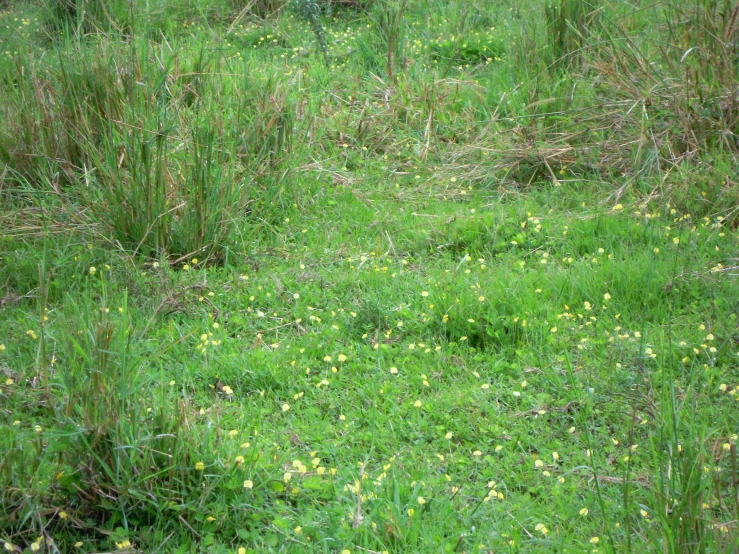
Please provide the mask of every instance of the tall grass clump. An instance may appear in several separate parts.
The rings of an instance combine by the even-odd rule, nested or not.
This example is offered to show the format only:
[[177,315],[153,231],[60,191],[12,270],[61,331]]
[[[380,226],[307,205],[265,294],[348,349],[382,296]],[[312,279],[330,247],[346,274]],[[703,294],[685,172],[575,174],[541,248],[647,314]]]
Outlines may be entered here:
[[[2,485],[0,534],[28,544],[38,536],[56,535],[60,551],[71,551],[76,540],[87,541],[97,536],[110,550],[123,549],[125,544],[158,545],[185,520],[195,516],[203,503],[212,503],[238,491],[233,465],[223,468],[223,475],[204,489],[200,463],[219,466],[224,463],[212,454],[219,440],[197,431],[193,423],[194,409],[185,398],[180,397],[156,361],[165,348],[145,354],[137,348],[146,337],[147,327],[130,312],[127,295],[109,295],[107,277],[102,270],[90,274],[81,298],[66,297],[61,324],[49,337],[57,358],[42,360],[50,374],[50,394],[41,389],[28,391],[38,400],[34,414],[27,414],[35,421],[50,416],[54,424],[36,425],[31,442],[16,426],[0,437],[0,449],[5,453],[0,464],[0,481]],[[252,459],[247,457],[237,469],[250,467]],[[103,308],[107,303],[118,308],[109,311]],[[134,534],[131,529],[144,525]]]
[[405,40],[407,23],[404,18],[408,4],[407,0],[384,0],[376,3],[373,7],[373,18],[376,29],[376,35],[380,38],[381,49],[385,56],[385,73],[390,80],[394,80],[398,72],[402,70],[405,65]]
[[110,228],[113,240],[133,252],[176,259],[196,255],[211,262],[221,260],[234,217],[254,209],[253,200],[263,192],[255,187],[255,179],[265,180],[267,174],[285,175],[284,163],[291,146],[292,120],[284,95],[272,81],[241,78],[238,82],[216,76],[223,62],[203,54],[184,60],[170,49],[133,39],[129,51],[113,50],[111,38],[104,38],[91,47],[75,42],[76,57],[62,58],[42,72],[35,64],[27,63],[28,75],[3,106],[6,124],[0,137],[0,157],[13,174],[27,183],[50,183],[54,190],[86,203],[98,219]]
[[[737,472],[736,457],[718,441],[707,433],[703,422],[691,420],[688,414],[700,410],[693,385],[684,391],[678,390],[674,383],[662,383],[660,407],[660,428],[653,441],[655,479],[649,490],[649,506],[639,506],[643,517],[653,518],[658,525],[657,531],[666,552],[682,553],[713,552],[730,552],[735,539],[731,527],[722,517],[722,510],[736,513],[738,505],[736,476]],[[726,501],[716,503],[717,497]]]
[[[179,33],[188,22],[199,21],[215,23],[227,19],[239,4],[233,0],[45,0],[42,4],[51,41],[61,37],[66,33],[70,33],[79,38],[89,35],[114,33],[131,34],[141,34],[154,38]],[[260,0],[255,7],[266,4],[271,5],[283,3],[276,0]]]
[[594,29],[599,26],[599,14],[602,8],[599,0],[559,0],[545,5],[544,13],[546,28],[547,44],[551,58],[549,62],[554,68],[563,69],[578,69],[581,58],[581,50],[585,45]]
[[94,56],[79,50],[64,60],[53,73],[24,57],[17,58],[17,69],[23,76],[9,93],[2,107],[4,125],[0,131],[0,161],[19,175],[30,181],[38,181],[42,175],[47,175],[56,188],[74,184],[91,164],[93,152],[101,146],[111,121],[119,121],[124,113],[125,86],[129,80],[126,71],[116,67],[111,42],[103,41]]
[[543,21],[526,21],[513,32],[514,40],[509,48],[511,67],[518,88],[508,92],[501,109],[516,138],[502,156],[507,177],[526,183],[542,180],[557,181],[560,169],[567,168],[570,175],[589,175],[608,180],[621,179],[648,189],[664,170],[679,171],[681,184],[694,181],[681,178],[686,170],[697,180],[716,180],[724,195],[733,196],[729,184],[736,181],[739,123],[737,90],[739,86],[739,9],[728,1],[702,0],[688,4],[675,2],[635,7],[578,0],[563,0],[543,6]]
[[[666,156],[679,156],[685,153],[715,148],[719,151],[736,151],[739,145],[735,138],[739,125],[737,88],[739,84],[739,35],[737,17],[739,10],[728,3],[714,0],[700,0],[691,4],[666,3],[659,9],[626,19],[610,37],[610,46],[604,49],[604,54],[594,65],[617,94],[641,101],[650,120],[648,131],[654,132],[652,143]],[[661,43],[651,34],[636,40],[629,35],[628,25],[637,25],[632,19],[641,17],[653,24]],[[632,117],[640,117],[632,110]]]

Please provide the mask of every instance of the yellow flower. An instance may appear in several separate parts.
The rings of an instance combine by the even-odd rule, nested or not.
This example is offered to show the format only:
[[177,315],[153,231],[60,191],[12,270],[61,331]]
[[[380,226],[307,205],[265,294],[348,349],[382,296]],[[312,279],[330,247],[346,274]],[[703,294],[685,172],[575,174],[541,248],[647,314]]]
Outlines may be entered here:
[[599,540],[600,540],[599,537],[595,536],[588,541],[592,544],[598,544]]
[[94,266],[91,266],[89,269],[90,276],[91,275],[95,275],[95,274],[97,270]]
[[4,351],[6,348],[4,344],[0,344],[0,351]]
[[286,403],[282,405],[282,411],[285,412],[286,412],[290,410],[290,405]]
[[250,480],[245,480],[243,484],[243,487],[246,489],[253,489],[253,482]]
[[583,517],[588,515],[589,511],[587,508],[582,508],[579,512],[580,515],[583,516]]
[[13,379],[9,378],[5,380],[5,384],[8,386],[14,385],[12,384],[14,383]]
[[81,541],[79,541],[74,544],[75,549],[76,548],[80,548],[82,547],[84,543]]
[[413,508],[409,508],[407,511],[408,516],[412,518],[415,513],[415,510]]
[[239,547],[237,553],[240,554],[246,554],[246,549],[243,547]]
[[227,395],[233,395],[233,391],[231,387],[229,386],[223,386],[223,392]]
[[423,505],[427,502],[426,501],[424,497],[418,497],[417,502],[418,500],[419,505]]
[[11,543],[7,542],[4,543],[4,548],[9,551],[13,552],[15,551],[15,547]]
[[203,471],[205,468],[205,464],[202,462],[197,462],[195,465],[195,469],[198,471]]
[[445,436],[445,437],[447,440],[451,440],[453,435],[453,433],[451,432],[447,432]]
[[416,400],[414,403],[414,405],[415,407],[420,408],[422,406],[422,402],[420,400]]
[[239,465],[244,463],[244,457],[240,455],[235,458],[235,462],[238,466]]
[[347,359],[346,355],[342,354],[341,353],[338,357],[338,361],[341,362],[347,361],[345,360]]

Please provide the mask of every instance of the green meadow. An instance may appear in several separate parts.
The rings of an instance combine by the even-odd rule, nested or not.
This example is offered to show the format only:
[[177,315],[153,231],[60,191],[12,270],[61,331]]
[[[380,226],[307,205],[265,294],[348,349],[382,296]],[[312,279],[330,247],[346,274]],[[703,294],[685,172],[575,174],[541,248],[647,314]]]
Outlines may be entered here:
[[588,0],[4,0],[0,6],[0,543],[6,552],[253,553],[739,553],[739,78],[739,6],[727,0],[644,2]]

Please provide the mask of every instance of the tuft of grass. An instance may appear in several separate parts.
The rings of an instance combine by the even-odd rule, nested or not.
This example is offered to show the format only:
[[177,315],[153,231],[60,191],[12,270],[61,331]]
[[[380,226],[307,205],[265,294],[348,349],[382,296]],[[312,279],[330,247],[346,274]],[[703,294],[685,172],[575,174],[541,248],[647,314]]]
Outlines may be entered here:
[[600,26],[599,16],[604,6],[597,1],[587,0],[560,0],[545,4],[544,15],[547,32],[548,47],[551,54],[551,65],[555,68],[577,69],[581,59],[581,50],[588,42],[593,30]]

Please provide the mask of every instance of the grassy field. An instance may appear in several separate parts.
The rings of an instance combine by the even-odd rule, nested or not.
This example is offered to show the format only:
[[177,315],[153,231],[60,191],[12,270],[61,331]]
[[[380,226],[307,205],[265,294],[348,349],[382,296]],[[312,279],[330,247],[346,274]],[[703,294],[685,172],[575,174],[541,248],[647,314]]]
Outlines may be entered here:
[[0,3],[0,541],[8,552],[411,553],[466,552],[739,553],[739,323],[739,6],[719,0],[618,3],[605,0],[382,0],[332,3],[309,0],[13,0]]

